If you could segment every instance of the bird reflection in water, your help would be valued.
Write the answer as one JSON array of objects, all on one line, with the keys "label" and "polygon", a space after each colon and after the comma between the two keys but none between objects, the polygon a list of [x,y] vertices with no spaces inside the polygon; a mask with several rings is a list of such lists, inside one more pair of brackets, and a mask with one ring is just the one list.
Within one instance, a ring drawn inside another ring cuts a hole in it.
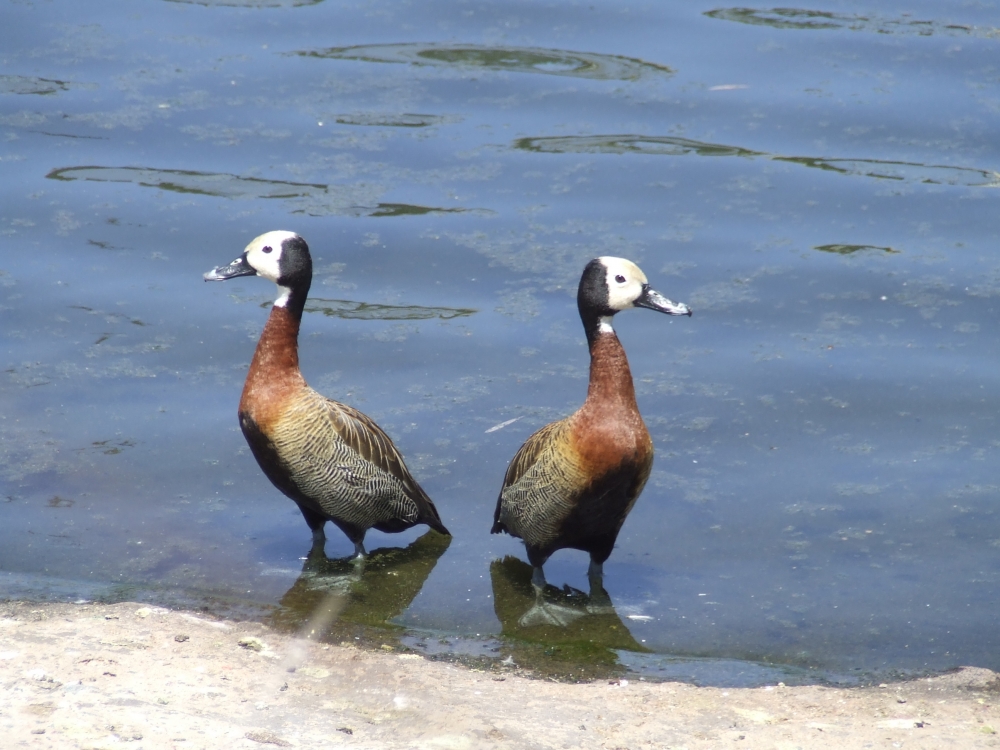
[{"label": "bird reflection in water", "polygon": [[[514,556],[507,556],[501,560],[494,560],[490,567],[495,613],[500,621],[503,635],[515,642],[539,645],[541,650],[529,649],[520,653],[515,645],[514,659],[519,663],[532,662],[532,666],[540,667],[539,660],[557,660],[565,663],[575,675],[593,677],[617,672],[618,661],[616,651],[650,652],[647,648],[636,641],[617,613],[609,596],[599,579],[590,578],[590,592],[586,593],[566,585],[560,589],[550,585],[539,587],[532,584],[532,567]],[[566,674],[567,669],[554,670]]]},{"label": "bird reflection in water", "polygon": [[281,599],[279,608],[270,619],[272,625],[296,631],[306,638],[319,639],[331,634],[336,624],[370,626],[381,628],[393,627],[389,621],[403,613],[416,597],[440,557],[450,545],[451,537],[428,531],[405,548],[388,547],[376,549],[363,558],[327,558],[321,546],[314,546],[305,561],[302,572],[294,584]]}]

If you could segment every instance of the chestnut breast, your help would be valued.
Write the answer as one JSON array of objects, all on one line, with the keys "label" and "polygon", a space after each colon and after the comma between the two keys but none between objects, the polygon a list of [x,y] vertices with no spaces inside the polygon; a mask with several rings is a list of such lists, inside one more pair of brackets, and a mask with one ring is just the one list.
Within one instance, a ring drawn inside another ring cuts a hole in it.
[{"label": "chestnut breast", "polygon": [[630,369],[622,347],[614,332],[597,335],[593,344],[588,395],[584,405],[571,419],[573,424],[569,434],[573,450],[579,457],[584,473],[593,480],[632,465],[640,472],[648,472],[653,458],[653,443],[638,409]]},{"label": "chestnut breast", "polygon": [[239,406],[239,415],[249,417],[266,436],[272,434],[293,400],[308,387],[299,369],[297,349],[297,339],[299,324],[286,308],[275,306],[272,310],[256,349],[244,387]]}]

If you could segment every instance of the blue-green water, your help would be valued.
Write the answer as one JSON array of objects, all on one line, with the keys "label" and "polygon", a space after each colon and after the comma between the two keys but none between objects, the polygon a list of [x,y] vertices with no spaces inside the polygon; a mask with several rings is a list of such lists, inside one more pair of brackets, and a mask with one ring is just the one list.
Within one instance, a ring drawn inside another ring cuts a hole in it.
[{"label": "blue-green water", "polygon": [[[365,585],[409,571],[391,601],[352,606],[356,622],[384,621],[493,649],[498,637],[556,644],[562,631],[525,629],[520,543],[487,533],[506,462],[532,430],[577,408],[586,389],[587,353],[573,298],[579,272],[594,255],[621,255],[638,262],[659,291],[694,308],[691,320],[629,311],[616,319],[657,452],[653,475],[605,569],[612,611],[571,593],[562,605],[579,638],[621,662],[696,656],[722,666],[749,659],[840,675],[1000,665],[1000,473],[1000,349],[996,332],[1000,294],[1000,6],[996,3],[828,3],[805,9],[733,8],[702,3],[349,3],[270,0],[90,2],[2,0],[0,35],[0,337],[0,593],[15,597],[143,598],[254,611],[311,600],[300,591],[339,572],[299,578],[311,539],[296,507],[267,483],[244,443],[235,415],[241,383],[275,288],[259,278],[204,285],[200,274],[237,256],[251,238],[272,228],[299,231],[311,244],[318,269],[301,339],[303,372],[315,389],[365,410],[392,435],[455,536],[449,547],[390,552]],[[567,550],[546,565],[550,583],[586,589],[586,556]],[[369,534],[368,547],[408,547],[421,533]],[[328,556],[347,555],[352,546],[331,528]]]}]

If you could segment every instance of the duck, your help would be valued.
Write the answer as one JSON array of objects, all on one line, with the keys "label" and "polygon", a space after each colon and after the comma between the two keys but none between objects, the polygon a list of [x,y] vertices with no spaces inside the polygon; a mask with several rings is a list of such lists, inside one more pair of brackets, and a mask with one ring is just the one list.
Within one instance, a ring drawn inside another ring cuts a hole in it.
[{"label": "duck", "polygon": [[240,428],[260,468],[275,487],[296,503],[313,535],[313,549],[325,547],[325,522],[332,521],[354,545],[356,559],[365,558],[364,538],[369,528],[393,534],[424,523],[439,534],[450,536],[432,500],[413,477],[392,440],[372,419],[352,407],[325,397],[308,386],[299,368],[298,337],[302,316],[312,279],[312,260],[306,240],[292,231],[271,231],[252,239],[241,256],[204,274],[205,281],[222,281],[245,276],[259,276],[274,282],[279,289],[251,362],[238,407]]},{"label": "duck", "polygon": [[542,427],[525,441],[508,465],[496,506],[491,534],[504,533],[523,540],[532,570],[532,584],[539,590],[546,585],[543,566],[554,552],[568,548],[585,551],[591,556],[587,574],[593,587],[603,580],[603,565],[611,554],[624,521],[637,500],[649,476],[655,449],[636,402],[633,380],[625,352],[612,324],[615,314],[630,308],[644,308],[674,316],[692,316],[692,310],[686,304],[673,302],[651,288],[644,273],[635,263],[623,258],[604,256],[589,261],[581,275],[576,303],[590,349],[589,389],[583,405],[570,416]]}]

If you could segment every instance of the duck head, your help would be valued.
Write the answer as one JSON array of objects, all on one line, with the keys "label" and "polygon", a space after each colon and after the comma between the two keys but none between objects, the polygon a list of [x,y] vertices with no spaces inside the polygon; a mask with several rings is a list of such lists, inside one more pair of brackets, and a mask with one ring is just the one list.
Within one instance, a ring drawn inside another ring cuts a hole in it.
[{"label": "duck head", "polygon": [[590,261],[583,272],[578,291],[578,307],[586,328],[610,329],[612,316],[623,310],[634,307],[646,308],[671,315],[692,315],[691,309],[683,303],[675,303],[651,288],[645,275],[637,265],[626,259],[609,256],[603,256]]},{"label": "duck head", "polygon": [[228,265],[218,267],[204,274],[205,281],[222,281],[242,276],[256,275],[275,282],[279,288],[279,296],[274,305],[285,306],[293,291],[304,300],[308,292],[312,276],[312,262],[307,243],[298,234],[288,231],[271,231],[259,236],[250,242],[241,256]]}]

